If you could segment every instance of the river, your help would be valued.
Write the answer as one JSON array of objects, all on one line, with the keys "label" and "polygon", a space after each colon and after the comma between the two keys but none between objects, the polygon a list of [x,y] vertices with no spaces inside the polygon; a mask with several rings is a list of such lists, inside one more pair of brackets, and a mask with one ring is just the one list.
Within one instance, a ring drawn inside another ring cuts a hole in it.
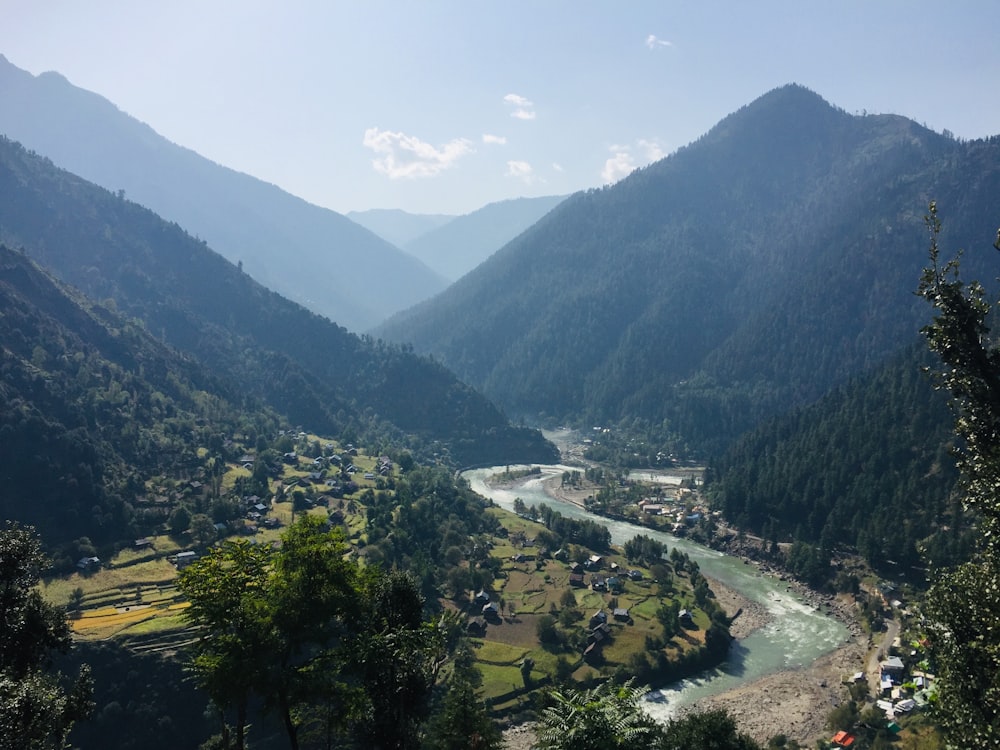
[{"label": "river", "polygon": [[545,479],[579,467],[552,465],[540,467],[542,474],[530,478],[513,489],[490,488],[486,481],[491,475],[504,472],[507,466],[471,470],[463,473],[473,490],[511,511],[516,497],[520,497],[528,506],[545,504],[570,517],[591,519],[603,523],[610,530],[613,543],[620,545],[640,533],[653,537],[672,548],[676,547],[696,560],[704,574],[737,591],[747,598],[764,606],[772,616],[772,622],[743,640],[734,643],[727,661],[719,668],[702,675],[650,693],[644,706],[651,715],[661,720],[669,719],[681,709],[703,698],[727,691],[779,671],[807,665],[839,646],[848,638],[848,630],[843,624],[817,610],[788,589],[787,584],[775,578],[763,575],[752,565],[699,544],[664,533],[594,515],[573,504],[548,495],[542,486]]}]

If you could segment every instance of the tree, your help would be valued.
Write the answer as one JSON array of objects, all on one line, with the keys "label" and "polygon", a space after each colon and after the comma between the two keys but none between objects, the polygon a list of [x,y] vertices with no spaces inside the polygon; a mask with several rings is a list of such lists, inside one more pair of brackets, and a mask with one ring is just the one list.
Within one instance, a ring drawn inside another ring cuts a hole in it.
[{"label": "tree", "polygon": [[660,750],[686,750],[697,747],[701,750],[760,750],[760,746],[749,736],[739,732],[733,719],[723,710],[714,710],[688,715],[681,719],[669,722],[664,732],[664,738],[656,747]]},{"label": "tree", "polygon": [[473,654],[466,647],[459,650],[454,659],[454,669],[439,710],[430,719],[422,746],[428,750],[498,750],[502,745],[502,735],[490,717],[485,705],[477,693],[477,688],[481,682],[481,677],[475,667]]},{"label": "tree", "polygon": [[225,714],[231,709],[235,710],[235,749],[242,750],[245,746],[245,731],[249,699],[259,681],[258,666],[267,637],[263,598],[273,551],[270,546],[252,544],[245,540],[236,540],[212,550],[179,573],[178,586],[191,605],[185,612],[186,618],[201,628],[202,636],[194,647],[192,670],[217,710],[222,726],[223,746],[229,748],[229,725]]},{"label": "tree", "polygon": [[[953,428],[959,444],[955,451],[965,506],[974,513],[978,525],[979,549],[974,559],[951,570],[937,572],[926,600],[925,610],[931,624],[931,650],[938,672],[938,698],[936,714],[950,744],[956,747],[993,747],[1000,737],[1000,352],[986,322],[993,308],[979,282],[965,284],[960,280],[958,258],[941,263],[937,238],[942,227],[933,201],[925,218],[930,234],[930,263],[923,273],[917,292],[936,309],[934,320],[922,329],[930,348],[940,357],[943,367],[936,374],[937,387],[949,391],[955,420]],[[994,245],[1000,251],[1000,230]]]},{"label": "tree", "polygon": [[613,750],[617,748],[630,748],[654,741],[662,736],[662,728],[639,707],[639,700],[647,690],[634,687],[632,680],[620,686],[608,681],[588,690],[552,690],[549,694],[553,704],[542,711],[537,733],[539,750]]},{"label": "tree", "polygon": [[62,749],[74,721],[88,717],[92,709],[89,669],[84,667],[76,679],[67,685],[64,676],[50,672],[52,652],[67,652],[71,644],[70,630],[63,610],[44,601],[36,587],[46,561],[34,530],[8,522],[0,534],[0,750]]},{"label": "tree", "polygon": [[171,534],[178,535],[187,531],[191,523],[192,516],[189,510],[183,506],[178,506],[171,514],[169,518],[169,523]]}]

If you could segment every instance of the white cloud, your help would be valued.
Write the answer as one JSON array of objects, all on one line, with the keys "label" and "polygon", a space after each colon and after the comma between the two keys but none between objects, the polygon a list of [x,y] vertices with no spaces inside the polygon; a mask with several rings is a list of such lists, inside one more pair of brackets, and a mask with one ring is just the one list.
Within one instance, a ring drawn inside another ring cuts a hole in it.
[{"label": "white cloud", "polygon": [[553,162],[552,166],[553,170],[560,173],[564,172],[564,169],[561,164]]},{"label": "white cloud", "polygon": [[523,161],[508,161],[506,176],[520,179],[529,184],[535,181],[534,170],[530,163]]},{"label": "white cloud", "polygon": [[666,154],[659,141],[655,139],[639,139],[634,145],[616,144],[609,146],[609,151],[613,154],[611,158],[607,159],[601,172],[601,176],[606,184],[616,182],[629,174],[638,167],[646,165],[663,158]]},{"label": "white cloud", "polygon": [[662,159],[666,154],[660,145],[658,141],[654,140],[640,139],[637,144],[643,152],[646,158],[649,163]]},{"label": "white cloud", "polygon": [[606,184],[614,183],[631,173],[636,167],[631,153],[627,151],[616,151],[612,157],[606,160],[605,165],[601,172],[601,176]]},{"label": "white cloud", "polygon": [[506,95],[504,98],[505,103],[514,107],[510,117],[523,120],[533,120],[537,117],[533,108],[534,106],[532,101],[520,95],[511,93]]},{"label": "white cloud", "polygon": [[646,39],[645,44],[651,51],[659,47],[668,47],[673,46],[672,42],[658,38],[657,36],[650,34]]},{"label": "white cloud", "polygon": [[506,137],[490,134],[482,134],[482,141],[484,144],[488,144],[505,145],[507,141]]},{"label": "white cloud", "polygon": [[532,102],[526,98],[517,94],[512,93],[505,96],[503,101],[518,107],[529,107],[534,106]]},{"label": "white cloud", "polygon": [[432,145],[400,132],[384,131],[375,127],[365,130],[363,145],[379,155],[371,162],[376,170],[392,179],[432,177],[453,166],[463,156],[474,151],[470,140],[462,138],[454,139],[438,147]]}]

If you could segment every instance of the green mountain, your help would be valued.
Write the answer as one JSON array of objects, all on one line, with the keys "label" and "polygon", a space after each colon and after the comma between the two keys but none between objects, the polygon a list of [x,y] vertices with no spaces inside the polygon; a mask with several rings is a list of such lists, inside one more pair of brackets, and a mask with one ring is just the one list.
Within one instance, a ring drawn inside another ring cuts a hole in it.
[{"label": "green mountain", "polygon": [[307,203],[273,185],[219,165],[169,141],[96,94],[77,88],[55,72],[35,76],[14,66],[0,54],[0,132],[73,172],[112,191],[123,190],[128,198],[185,227],[265,286],[354,331],[364,331],[394,313],[442,290],[447,282],[419,261],[336,212]]},{"label": "green mountain", "polygon": [[0,474],[0,514],[36,526],[48,544],[58,547],[82,536],[99,546],[139,536],[164,522],[169,507],[137,504],[148,478],[156,474],[184,480],[201,463],[196,449],[221,442],[221,434],[275,434],[280,420],[236,389],[154,338],[140,322],[123,317],[55,281],[23,254],[0,245],[0,430],[5,456]]},{"label": "green mountain", "polygon": [[[899,116],[850,116],[799,85],[776,89],[726,118],[696,142],[610,187],[574,195],[442,294],[392,318],[377,333],[433,355],[513,414],[531,418],[658,425],[674,434],[689,453],[712,454],[767,417],[817,399],[834,386],[879,363],[912,337],[927,315],[913,294],[926,255],[927,239],[922,217],[930,198],[937,200],[945,220],[947,247],[980,247],[994,236],[1000,180],[1000,139],[960,143]],[[970,278],[993,278],[984,254],[970,253],[965,260]]]},{"label": "green mountain", "polygon": [[55,167],[51,162],[4,138],[0,144],[0,241],[23,249],[39,263],[95,300],[111,300],[119,311],[167,343],[197,359],[209,371],[234,383],[240,398],[258,398],[294,423],[321,433],[406,442],[421,455],[453,463],[540,461],[554,456],[554,448],[535,431],[511,426],[499,410],[441,365],[403,348],[359,337],[264,288],[198,240],[144,208]]},{"label": "green mountain", "polygon": [[460,216],[401,245],[403,249],[446,278],[453,281],[463,276],[528,228],[564,200],[566,196],[547,196],[536,198],[523,198],[491,203],[469,214]]},{"label": "green mountain", "polygon": [[816,403],[768,421],[738,439],[713,465],[709,485],[714,504],[733,524],[768,539],[794,539],[818,546],[828,554],[839,549],[857,549],[872,565],[895,578],[931,563],[935,569],[947,567],[969,555],[967,527],[954,487],[959,477],[949,450],[953,436],[946,394],[936,390],[924,369],[936,365],[924,341],[916,341],[884,365],[833,390]]}]

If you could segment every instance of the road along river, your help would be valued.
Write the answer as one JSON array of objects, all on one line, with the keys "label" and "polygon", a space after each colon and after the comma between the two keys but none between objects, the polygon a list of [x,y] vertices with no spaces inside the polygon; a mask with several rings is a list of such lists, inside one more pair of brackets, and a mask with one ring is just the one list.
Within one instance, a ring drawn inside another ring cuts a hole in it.
[{"label": "road along river", "polygon": [[[849,637],[848,629],[840,622],[820,611],[790,590],[787,583],[760,573],[755,566],[706,547],[672,535],[591,514],[574,504],[549,495],[542,486],[545,480],[579,467],[551,465],[541,467],[541,475],[532,476],[515,487],[495,488],[486,484],[490,476],[506,471],[505,466],[471,470],[462,473],[473,490],[511,511],[518,496],[528,506],[546,504],[568,517],[592,519],[606,525],[611,533],[613,543],[620,545],[638,534],[645,534],[687,554],[698,563],[703,573],[765,608],[771,622],[733,645],[728,660],[720,668],[649,694],[645,707],[650,714],[663,721],[676,715],[679,711],[711,696],[741,688],[766,676],[807,666],[844,643]],[[828,711],[829,707],[815,706],[816,711]],[[764,696],[756,696],[760,702],[768,699]]]}]

